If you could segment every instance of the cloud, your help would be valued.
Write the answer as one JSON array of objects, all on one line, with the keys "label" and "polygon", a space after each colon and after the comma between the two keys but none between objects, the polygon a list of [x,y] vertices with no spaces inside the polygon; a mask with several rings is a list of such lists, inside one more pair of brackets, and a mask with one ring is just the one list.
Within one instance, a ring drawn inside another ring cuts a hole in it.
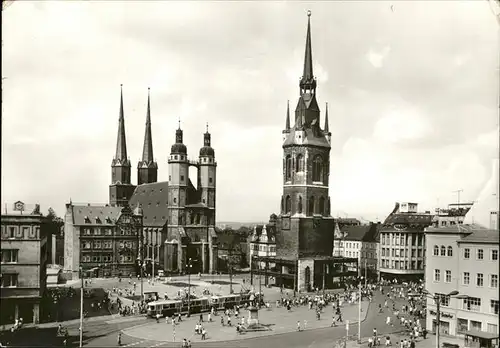
[{"label": "cloud", "polygon": [[[123,83],[128,152],[134,167],[142,152],[148,86],[151,90],[154,155],[158,160],[160,181],[168,178],[167,159],[180,117],[190,158],[197,156],[208,121],[218,163],[217,220],[265,221],[271,212],[278,212],[282,187],[282,165],[281,130],[285,124],[286,100],[290,100],[292,111],[298,101],[298,82],[302,73],[307,17],[303,3],[297,2],[64,2],[16,2],[2,12],[3,45],[2,68],[3,79],[2,130],[2,201],[40,202],[43,210],[52,205],[60,215],[69,196],[76,202],[107,202],[111,160],[115,149],[118,115],[119,85]],[[330,194],[336,210],[372,218],[386,216],[396,200],[414,200],[431,210],[440,196],[440,202],[454,201],[453,190],[464,188],[463,199],[474,199],[483,184],[498,149],[498,24],[487,2],[400,2],[393,13],[387,3],[321,2],[310,4],[314,70],[318,82],[317,99],[322,112],[327,101],[332,136]]]},{"label": "cloud", "polygon": [[380,52],[377,52],[371,49],[369,51],[367,54],[367,58],[370,63],[376,68],[381,68],[383,65],[385,59],[388,55],[390,52],[391,48],[387,46],[383,48]]}]

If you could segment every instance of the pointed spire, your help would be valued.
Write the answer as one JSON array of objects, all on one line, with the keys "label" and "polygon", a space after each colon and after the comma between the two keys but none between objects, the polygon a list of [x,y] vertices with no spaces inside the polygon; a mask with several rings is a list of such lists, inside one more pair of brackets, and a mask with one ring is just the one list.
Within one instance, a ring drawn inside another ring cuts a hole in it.
[{"label": "pointed spire", "polygon": [[115,159],[125,161],[128,159],[127,154],[126,144],[125,129],[124,117],[123,96],[123,84],[120,85],[121,89],[120,105],[119,118],[119,122],[116,151]]},{"label": "pointed spire", "polygon": [[154,157],[153,156],[152,134],[151,127],[151,122],[150,99],[150,88],[148,88],[148,94],[147,111],[146,120],[145,133],[143,149],[142,160],[144,162],[149,163],[153,162]]},{"label": "pointed spire", "polygon": [[181,129],[181,121],[179,116],[178,123],[178,129],[176,131],[176,143],[178,144],[182,144],[183,142],[183,133]]},{"label": "pointed spire", "polygon": [[316,82],[314,79],[313,71],[312,54],[311,31],[310,21],[311,13],[310,9],[307,13],[308,17],[308,21],[306,39],[306,43],[304,61],[304,66],[303,73],[300,84],[301,88],[305,88],[314,89],[316,86]]},{"label": "pointed spire", "polygon": [[285,130],[290,130],[290,115],[289,100],[287,102],[287,108],[286,121]]},{"label": "pointed spire", "polygon": [[206,147],[210,147],[211,145],[211,134],[209,132],[209,126],[207,121],[206,126],[206,133],[204,135],[204,146]]},{"label": "pointed spire", "polygon": [[324,132],[328,133],[329,132],[329,128],[328,111],[328,102],[326,102],[326,106],[325,121]]}]

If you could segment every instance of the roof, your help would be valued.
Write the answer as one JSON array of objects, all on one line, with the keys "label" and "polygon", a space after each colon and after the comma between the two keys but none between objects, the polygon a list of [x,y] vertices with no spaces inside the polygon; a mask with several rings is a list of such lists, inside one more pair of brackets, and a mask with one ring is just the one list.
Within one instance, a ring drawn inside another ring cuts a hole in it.
[{"label": "roof", "polygon": [[168,182],[161,182],[144,184],[137,186],[129,202],[129,205],[132,210],[139,206],[143,209],[143,225],[146,227],[162,227],[167,224],[168,194]]},{"label": "roof", "polygon": [[486,229],[486,228],[477,224],[465,224],[467,225],[461,224],[457,224],[459,225],[450,225],[442,227],[428,227],[425,229],[425,233],[434,234],[469,234],[473,232],[475,230],[482,230]]},{"label": "roof", "polygon": [[73,215],[73,224],[78,226],[79,225],[95,226],[96,225],[109,225],[111,226],[115,224],[117,219],[121,212],[121,207],[112,206],[106,205],[72,205],[71,207]]},{"label": "roof", "polygon": [[[316,135],[312,128],[308,128],[301,130],[291,129],[283,145],[284,146],[290,146],[296,144],[295,139],[295,132],[304,132],[304,137],[302,141],[302,145],[306,145],[331,148],[331,147],[326,138],[323,132],[319,131]],[[319,129],[319,125],[317,128]]]},{"label": "roof", "polygon": [[500,337],[498,333],[493,333],[476,330],[469,330],[465,332],[466,335],[470,335],[472,336],[490,340],[494,339],[498,339]]},{"label": "roof", "polygon": [[361,225],[355,226],[349,225],[341,227],[341,231],[345,234],[345,240],[359,241],[370,242],[375,242],[378,235],[378,224],[371,224],[369,225]]},{"label": "roof", "polygon": [[[275,243],[276,231],[276,226],[274,225],[266,224],[266,233],[268,237],[268,239],[267,243]],[[256,226],[255,226],[252,234],[251,235],[251,241],[254,242],[260,242],[260,238],[262,234],[263,226],[265,225],[258,225]]]},{"label": "roof", "polygon": [[433,215],[428,214],[410,213],[396,213],[394,214],[390,214],[386,219],[383,225],[390,224],[407,224],[430,225],[432,221]]},{"label": "roof", "polygon": [[6,203],[2,204],[2,208],[1,213],[2,216],[12,215],[21,216],[42,216],[40,209],[40,204],[27,204],[21,201],[17,201],[12,204],[8,204]]},{"label": "roof", "polygon": [[491,244],[499,244],[499,231],[497,230],[482,228],[475,228],[470,230],[472,233],[458,241],[458,243],[470,243]]}]

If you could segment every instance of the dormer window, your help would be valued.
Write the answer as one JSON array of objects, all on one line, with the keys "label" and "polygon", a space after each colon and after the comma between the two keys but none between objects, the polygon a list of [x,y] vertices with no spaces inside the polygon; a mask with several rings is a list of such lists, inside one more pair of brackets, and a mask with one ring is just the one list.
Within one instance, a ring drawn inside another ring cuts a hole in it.
[{"label": "dormer window", "polygon": [[108,216],[106,216],[105,219],[106,223],[107,223],[111,224],[112,222],[111,218]]},{"label": "dormer window", "polygon": [[101,221],[99,217],[97,215],[95,218],[96,224],[102,223],[101,222]]},{"label": "dormer window", "polygon": [[91,222],[88,216],[85,216],[84,218],[84,222],[87,223],[91,223]]}]

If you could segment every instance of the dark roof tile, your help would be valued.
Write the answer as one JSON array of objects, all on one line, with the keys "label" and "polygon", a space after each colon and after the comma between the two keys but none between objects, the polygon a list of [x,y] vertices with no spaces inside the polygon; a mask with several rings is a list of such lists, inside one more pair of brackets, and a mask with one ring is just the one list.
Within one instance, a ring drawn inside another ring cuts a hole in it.
[{"label": "dark roof tile", "polygon": [[156,182],[158,183],[145,184],[137,186],[129,202],[129,204],[132,210],[139,206],[143,209],[143,216],[144,218],[143,223],[145,227],[161,227],[167,224],[168,200],[168,182]]}]

